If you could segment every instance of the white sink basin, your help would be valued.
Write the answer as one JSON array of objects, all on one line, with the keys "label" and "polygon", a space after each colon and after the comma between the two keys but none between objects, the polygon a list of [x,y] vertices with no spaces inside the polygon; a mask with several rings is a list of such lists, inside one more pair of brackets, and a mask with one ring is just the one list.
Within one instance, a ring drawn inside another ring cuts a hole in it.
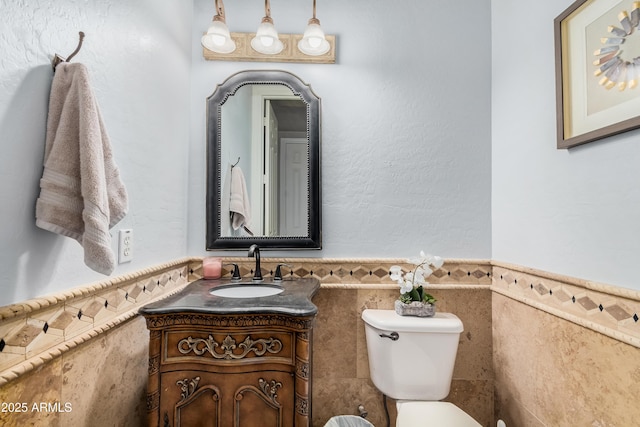
[{"label": "white sink basin", "polygon": [[222,286],[210,291],[211,294],[215,296],[231,298],[253,298],[270,296],[280,294],[284,289],[278,286],[260,284],[256,285],[250,284],[236,284],[232,285]]}]

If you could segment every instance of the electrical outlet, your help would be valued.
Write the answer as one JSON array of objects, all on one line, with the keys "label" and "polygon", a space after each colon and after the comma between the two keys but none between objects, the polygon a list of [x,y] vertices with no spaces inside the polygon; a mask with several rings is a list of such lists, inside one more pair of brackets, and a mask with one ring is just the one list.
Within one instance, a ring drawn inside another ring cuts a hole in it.
[{"label": "electrical outlet", "polygon": [[133,229],[121,229],[119,232],[119,263],[131,262],[133,258]]}]

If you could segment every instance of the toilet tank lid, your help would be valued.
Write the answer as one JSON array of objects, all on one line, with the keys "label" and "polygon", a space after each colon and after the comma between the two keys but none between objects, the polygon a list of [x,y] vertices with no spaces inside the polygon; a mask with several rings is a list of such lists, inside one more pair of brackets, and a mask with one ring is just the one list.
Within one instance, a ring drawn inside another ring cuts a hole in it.
[{"label": "toilet tank lid", "polygon": [[460,319],[455,315],[451,313],[442,313],[438,312],[432,317],[399,316],[394,310],[367,309],[362,312],[362,319],[368,324],[378,329],[386,331],[407,332],[455,333],[461,333],[463,330],[463,325]]}]

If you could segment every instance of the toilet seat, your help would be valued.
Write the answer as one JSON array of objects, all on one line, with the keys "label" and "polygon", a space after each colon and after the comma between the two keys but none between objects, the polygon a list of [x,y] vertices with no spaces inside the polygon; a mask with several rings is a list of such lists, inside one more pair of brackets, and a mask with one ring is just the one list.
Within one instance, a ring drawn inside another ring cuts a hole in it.
[{"label": "toilet seat", "polygon": [[451,427],[481,427],[481,425],[470,416],[452,403],[436,401],[432,402],[399,401],[397,404],[398,413],[396,421],[396,427],[440,427],[444,426]]}]

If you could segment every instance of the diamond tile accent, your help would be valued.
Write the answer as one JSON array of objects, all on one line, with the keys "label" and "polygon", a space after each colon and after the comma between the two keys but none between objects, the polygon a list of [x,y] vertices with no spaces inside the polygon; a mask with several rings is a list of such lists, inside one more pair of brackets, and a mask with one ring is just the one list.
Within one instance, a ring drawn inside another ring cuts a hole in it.
[{"label": "diamond tile accent", "polygon": [[59,315],[55,317],[51,320],[47,322],[49,326],[48,333],[53,334],[65,335],[65,331],[71,324],[74,320],[75,316],[68,311],[62,311]]},{"label": "diamond tile accent", "polygon": [[598,305],[592,301],[589,297],[585,296],[577,299],[578,304],[584,308],[587,312],[592,311],[598,309]]},{"label": "diamond tile accent", "polygon": [[138,284],[137,284],[131,288],[128,293],[127,300],[129,300],[135,303],[142,294],[143,292],[143,287]]},{"label": "diamond tile accent", "polygon": [[561,290],[556,290],[553,292],[553,296],[557,298],[560,303],[564,304],[572,301],[572,296],[565,292],[564,290],[560,289]]},{"label": "diamond tile accent", "polygon": [[485,277],[489,277],[489,274],[483,270],[477,269],[470,274],[473,276],[477,279],[482,279]]},{"label": "diamond tile accent", "polygon": [[432,273],[432,277],[436,277],[440,279],[449,275],[449,272],[440,268]]},{"label": "diamond tile accent", "polygon": [[549,293],[549,289],[543,284],[542,283],[538,283],[533,286],[533,290],[539,294],[541,296],[545,295]]},{"label": "diamond tile accent", "polygon": [[293,273],[299,277],[303,277],[308,276],[311,270],[310,269],[302,268],[295,268]]},{"label": "diamond tile accent", "polygon": [[42,332],[42,328],[36,325],[26,324],[13,333],[4,338],[5,346],[3,352],[19,354],[26,354],[28,348]]},{"label": "diamond tile accent", "polygon": [[382,279],[388,276],[389,275],[389,271],[387,269],[381,268],[377,268],[373,270],[373,275],[377,276],[378,278]]},{"label": "diamond tile accent", "polygon": [[151,279],[149,279],[145,284],[143,289],[144,289],[145,292],[152,293],[156,287],[157,286],[159,286],[160,282],[159,280]]},{"label": "diamond tile accent", "polygon": [[606,312],[610,315],[617,321],[622,321],[627,319],[631,317],[631,315],[619,305],[618,304],[614,304],[614,305],[607,307],[606,308]]},{"label": "diamond tile accent", "polygon": [[84,306],[82,310],[83,315],[90,319],[92,322],[96,317],[100,312],[100,311],[104,309],[104,304],[94,299]]},{"label": "diamond tile accent", "polygon": [[357,280],[362,281],[363,278],[369,275],[369,271],[367,269],[360,267],[359,267],[354,270],[352,275],[357,279]]}]

